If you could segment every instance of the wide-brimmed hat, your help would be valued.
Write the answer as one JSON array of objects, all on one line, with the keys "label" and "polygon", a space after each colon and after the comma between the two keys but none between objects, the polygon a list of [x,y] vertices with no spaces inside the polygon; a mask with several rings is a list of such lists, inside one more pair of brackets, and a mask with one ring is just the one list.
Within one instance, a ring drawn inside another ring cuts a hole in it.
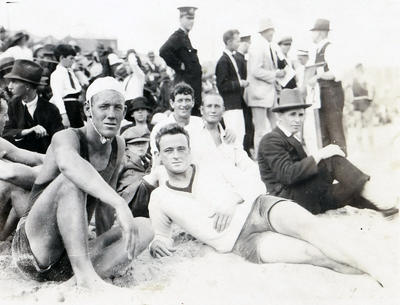
[{"label": "wide-brimmed hat", "polygon": [[11,72],[5,75],[4,78],[11,79],[15,79],[37,85],[41,84],[40,80],[43,72],[43,70],[40,65],[32,61],[28,60],[21,59],[15,61]]},{"label": "wide-brimmed hat", "polygon": [[273,113],[274,112],[282,112],[290,110],[295,109],[307,108],[311,106],[311,104],[305,104],[304,99],[299,89],[282,89],[281,93],[278,106],[272,108]]},{"label": "wide-brimmed hat", "polygon": [[315,23],[313,28],[309,31],[330,31],[330,21],[326,19],[317,19]]},{"label": "wide-brimmed hat", "polygon": [[140,109],[146,109],[150,111],[152,111],[152,109],[148,103],[148,102],[147,98],[143,97],[136,97],[138,98],[126,100],[125,104],[127,105],[127,110],[126,117],[128,117],[129,118],[134,111]]},{"label": "wide-brimmed hat", "polygon": [[15,61],[13,57],[5,57],[0,60],[0,72],[1,72],[8,70],[12,71],[11,70],[13,66]]},{"label": "wide-brimmed hat", "polygon": [[27,38],[25,39],[29,40],[29,35],[26,33],[22,31],[15,33],[14,36],[12,36],[9,40],[9,46],[13,46],[14,45],[20,40],[23,38]]},{"label": "wide-brimmed hat", "polygon": [[149,131],[145,131],[137,126],[133,126],[124,131],[121,135],[123,139],[124,139],[126,144],[129,144],[139,142],[149,142],[150,140],[150,135]]},{"label": "wide-brimmed hat", "polygon": [[271,19],[267,18],[263,19],[262,19],[259,24],[259,28],[258,32],[260,33],[266,30],[270,29],[274,29],[274,27]]}]

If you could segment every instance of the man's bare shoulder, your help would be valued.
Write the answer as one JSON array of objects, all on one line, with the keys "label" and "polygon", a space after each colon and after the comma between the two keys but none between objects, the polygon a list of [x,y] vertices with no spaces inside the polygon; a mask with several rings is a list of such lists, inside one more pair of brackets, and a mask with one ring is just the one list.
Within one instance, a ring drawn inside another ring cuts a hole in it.
[{"label": "man's bare shoulder", "polygon": [[79,149],[79,139],[76,131],[70,128],[67,129],[63,130],[62,130],[56,133],[53,137],[51,142],[51,146],[55,149],[61,146],[64,147],[69,147],[72,149]]}]

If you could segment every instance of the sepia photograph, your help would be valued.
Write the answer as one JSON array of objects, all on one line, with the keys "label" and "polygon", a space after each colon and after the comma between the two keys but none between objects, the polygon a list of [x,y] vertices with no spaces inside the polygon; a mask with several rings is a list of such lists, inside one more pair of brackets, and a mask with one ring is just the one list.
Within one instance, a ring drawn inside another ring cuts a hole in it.
[{"label": "sepia photograph", "polygon": [[400,0],[145,0],[0,0],[0,304],[145,305],[395,305],[400,303],[400,55]]}]

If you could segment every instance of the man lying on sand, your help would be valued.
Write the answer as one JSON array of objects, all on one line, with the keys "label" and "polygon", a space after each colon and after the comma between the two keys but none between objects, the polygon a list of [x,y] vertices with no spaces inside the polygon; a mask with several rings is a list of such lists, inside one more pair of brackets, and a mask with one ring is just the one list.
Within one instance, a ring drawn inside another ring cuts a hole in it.
[{"label": "man lying on sand", "polygon": [[[29,193],[43,161],[44,155],[38,153],[32,152],[18,148],[6,140],[0,137],[0,240],[3,241],[15,230],[18,220],[26,212]],[[5,124],[8,118],[8,106],[6,100],[0,96],[0,135],[2,134]]]},{"label": "man lying on sand", "polygon": [[[175,223],[194,237],[221,252],[233,252],[255,263],[279,262],[284,263],[304,263],[329,268],[340,272],[357,274],[362,271],[367,273],[384,285],[389,285],[391,270],[382,266],[382,257],[373,254],[378,251],[367,237],[358,231],[345,230],[336,220],[323,219],[313,215],[305,209],[289,200],[263,194],[262,182],[243,185],[231,185],[216,171],[192,164],[189,137],[183,128],[175,124],[171,124],[160,130],[156,137],[156,143],[159,153],[160,162],[164,165],[168,175],[168,181],[152,192],[149,207],[150,216],[155,233],[150,249],[154,257],[170,256],[174,250],[170,233],[171,222]],[[156,180],[156,173],[152,179]]]},{"label": "man lying on sand", "polygon": [[[77,286],[96,289],[102,289],[111,287],[100,278],[109,276],[114,266],[126,263],[146,248],[153,236],[148,219],[133,219],[127,204],[115,191],[116,180],[124,150],[124,142],[117,134],[125,112],[123,92],[116,80],[108,77],[95,80],[88,89],[86,95],[85,113],[88,118],[87,126],[77,129],[69,129],[61,131],[54,136],[46,155],[45,161],[32,189],[29,203],[31,207],[29,213],[20,220],[12,245],[12,255],[19,269],[26,275],[39,281],[49,281],[66,280],[74,274]],[[92,249],[88,250],[88,224],[96,208],[96,221],[104,218],[110,220],[115,214],[119,224],[96,238]]]}]

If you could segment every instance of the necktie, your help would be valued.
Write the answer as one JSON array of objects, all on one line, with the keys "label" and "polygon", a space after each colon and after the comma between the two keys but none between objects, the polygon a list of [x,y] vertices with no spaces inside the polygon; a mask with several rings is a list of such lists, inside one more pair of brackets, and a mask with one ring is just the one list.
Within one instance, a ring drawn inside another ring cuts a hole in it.
[{"label": "necktie", "polygon": [[273,52],[271,46],[269,48],[271,57],[273,64],[273,65],[276,69],[276,65],[275,60],[273,54]]},{"label": "necktie", "polygon": [[68,71],[68,74],[71,86],[73,89],[76,89],[72,76],[72,75],[70,70],[66,70]]}]

